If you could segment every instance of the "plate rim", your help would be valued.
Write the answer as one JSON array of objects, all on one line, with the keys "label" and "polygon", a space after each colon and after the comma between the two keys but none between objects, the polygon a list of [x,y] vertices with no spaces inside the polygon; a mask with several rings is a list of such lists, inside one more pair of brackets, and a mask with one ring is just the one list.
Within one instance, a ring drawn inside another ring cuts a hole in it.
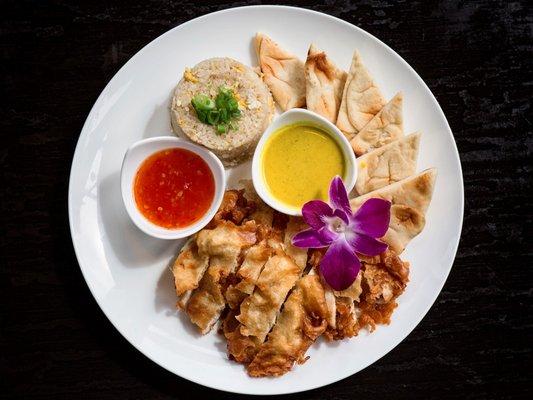
[{"label": "plate rim", "polygon": [[[249,5],[223,9],[202,15],[184,22],[166,31],[153,39],[136,52],[111,78],[101,91],[90,110],[81,129],[75,148],[71,163],[68,186],[68,210],[70,235],[78,264],[85,282],[100,309],[111,324],[130,345],[150,360],[162,368],[175,375],[205,387],[230,393],[254,395],[274,395],[299,393],[331,385],[358,373],[372,365],[402,343],[423,320],[441,293],[444,286],[454,265],[461,238],[464,219],[464,182],[461,161],[456,141],[448,121],[439,103],[431,90],[414,68],[393,49],[377,37],[357,26],[336,16],[302,7],[282,5]],[[430,302],[413,325],[398,343],[382,351],[377,352],[373,360],[356,372],[341,375],[327,383],[311,384],[304,389],[286,390],[269,393],[259,393],[255,391],[227,388],[201,381],[193,376],[185,376],[173,371],[160,363],[134,343],[130,339],[107,313],[101,302],[95,295],[91,284],[87,278],[85,271],[87,267],[80,256],[79,244],[74,240],[73,217],[73,196],[72,191],[75,166],[82,150],[82,143],[90,133],[89,124],[109,88],[116,79],[118,75],[146,51],[156,44],[159,40],[177,30],[183,29],[187,25],[198,22],[215,14],[231,13],[236,10],[253,9],[257,8],[282,10],[289,9],[321,16],[347,26],[381,45],[403,64],[429,94],[440,117],[444,120],[446,127],[446,133],[451,137],[460,178],[459,182],[460,202],[460,219],[457,231],[457,238],[454,244],[453,256],[451,264],[434,299]]]}]

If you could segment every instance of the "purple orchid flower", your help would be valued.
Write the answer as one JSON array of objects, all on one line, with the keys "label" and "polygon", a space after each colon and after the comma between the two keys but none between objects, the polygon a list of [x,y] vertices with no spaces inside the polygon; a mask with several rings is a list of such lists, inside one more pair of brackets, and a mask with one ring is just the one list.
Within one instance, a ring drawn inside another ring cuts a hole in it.
[{"label": "purple orchid flower", "polygon": [[294,246],[308,248],[322,248],[329,247],[320,263],[320,271],[326,282],[335,290],[344,290],[352,284],[360,271],[361,265],[356,253],[368,256],[375,256],[381,254],[387,249],[387,245],[376,239],[384,236],[389,226],[391,202],[377,198],[372,198],[363,203],[357,211],[353,214],[348,198],[348,194],[341,178],[337,175],[331,182],[329,193],[330,205],[320,200],[313,200],[305,203],[302,209],[302,214],[305,221],[311,228],[295,235],[292,241]]}]

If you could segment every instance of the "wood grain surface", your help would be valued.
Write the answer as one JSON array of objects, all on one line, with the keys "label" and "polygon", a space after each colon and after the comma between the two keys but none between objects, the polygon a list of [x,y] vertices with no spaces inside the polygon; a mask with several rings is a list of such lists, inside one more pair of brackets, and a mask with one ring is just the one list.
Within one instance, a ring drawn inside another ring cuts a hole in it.
[{"label": "wood grain surface", "polygon": [[[532,187],[532,161],[533,7],[525,1],[336,1],[299,1],[291,3],[340,17],[373,34],[395,49],[422,77],[438,99],[455,134],[464,172],[466,204],[463,235],[453,270],[435,305],[414,332],[389,354],[365,370],[338,383],[306,393],[284,397],[306,399],[533,398],[533,313],[532,200],[528,192]],[[83,281],[74,253],[68,229],[67,196],[69,169],[79,132],[95,99],[117,70],[144,45],[174,26],[211,11],[247,4],[243,2],[145,1],[2,1],[0,38],[1,60],[0,158],[1,166],[1,376],[0,399],[177,399],[202,398],[239,399],[244,397],[203,388],[163,370],[128,344],[103,315]]]}]

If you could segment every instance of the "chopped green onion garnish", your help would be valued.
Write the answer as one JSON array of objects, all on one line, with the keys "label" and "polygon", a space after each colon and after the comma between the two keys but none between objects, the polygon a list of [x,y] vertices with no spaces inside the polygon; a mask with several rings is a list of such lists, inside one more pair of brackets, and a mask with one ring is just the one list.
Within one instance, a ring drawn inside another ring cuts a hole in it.
[{"label": "chopped green onion garnish", "polygon": [[218,111],[217,110],[213,110],[207,114],[207,123],[211,125],[214,125],[218,123],[220,115]]},{"label": "chopped green onion garnish", "polygon": [[226,133],[228,129],[227,125],[225,124],[220,124],[216,126],[217,132],[217,133],[222,134]]},{"label": "chopped green onion garnish", "polygon": [[195,96],[192,100],[193,107],[197,110],[201,110],[206,111],[215,109],[215,102],[210,98],[208,96],[199,94]]},{"label": "chopped green onion garnish", "polygon": [[227,133],[230,129],[235,131],[238,127],[234,120],[241,116],[241,112],[239,108],[239,104],[232,90],[229,88],[221,86],[217,95],[214,100],[205,95],[199,94],[194,97],[191,102],[197,114],[199,120],[203,123],[215,126],[218,134]]}]

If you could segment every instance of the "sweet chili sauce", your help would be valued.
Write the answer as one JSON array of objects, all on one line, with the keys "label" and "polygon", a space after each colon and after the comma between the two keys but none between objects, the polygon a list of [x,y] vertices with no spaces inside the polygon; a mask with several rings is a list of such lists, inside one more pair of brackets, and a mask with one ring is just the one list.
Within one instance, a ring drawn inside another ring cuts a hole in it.
[{"label": "sweet chili sauce", "polygon": [[209,209],[213,201],[215,190],[215,183],[213,174],[206,162],[199,156],[191,151],[179,148],[161,150],[153,154],[144,161],[137,172],[134,183],[134,195],[137,207],[148,220],[157,225],[168,229],[181,228],[189,226],[201,218]]}]

